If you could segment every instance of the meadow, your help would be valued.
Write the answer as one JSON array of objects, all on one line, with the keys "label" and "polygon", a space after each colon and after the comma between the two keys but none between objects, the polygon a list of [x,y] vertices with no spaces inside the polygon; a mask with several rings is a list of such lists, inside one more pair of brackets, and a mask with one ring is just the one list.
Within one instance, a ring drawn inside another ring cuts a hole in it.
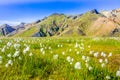
[{"label": "meadow", "polygon": [[82,37],[67,37],[69,38],[61,37],[54,37],[50,38],[0,38],[0,80],[120,80],[120,38],[116,37],[99,37],[93,38],[95,37],[90,38]]}]

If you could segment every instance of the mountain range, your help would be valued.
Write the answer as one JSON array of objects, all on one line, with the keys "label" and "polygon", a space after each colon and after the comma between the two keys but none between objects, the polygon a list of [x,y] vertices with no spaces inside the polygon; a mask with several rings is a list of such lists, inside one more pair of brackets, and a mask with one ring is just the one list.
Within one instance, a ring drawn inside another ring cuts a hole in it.
[{"label": "mountain range", "polygon": [[0,36],[4,36],[11,37],[9,36],[20,37],[40,37],[63,36],[101,36],[108,36],[119,37],[120,35],[120,9],[116,9],[107,11],[100,11],[100,12],[95,9],[90,11],[89,11],[85,13],[77,15],[69,15],[55,13],[51,15],[40,20],[38,20],[34,22],[28,24],[24,23],[22,23],[19,25],[15,26],[11,26],[7,24],[0,26]]}]

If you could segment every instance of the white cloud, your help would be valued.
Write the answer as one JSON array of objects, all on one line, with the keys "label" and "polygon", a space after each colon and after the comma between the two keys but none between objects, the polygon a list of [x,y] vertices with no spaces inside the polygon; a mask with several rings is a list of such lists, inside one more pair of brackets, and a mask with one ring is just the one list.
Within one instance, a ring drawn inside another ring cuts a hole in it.
[{"label": "white cloud", "polygon": [[20,24],[20,22],[12,21],[0,20],[0,25],[7,24],[12,25],[10,26],[14,26]]}]

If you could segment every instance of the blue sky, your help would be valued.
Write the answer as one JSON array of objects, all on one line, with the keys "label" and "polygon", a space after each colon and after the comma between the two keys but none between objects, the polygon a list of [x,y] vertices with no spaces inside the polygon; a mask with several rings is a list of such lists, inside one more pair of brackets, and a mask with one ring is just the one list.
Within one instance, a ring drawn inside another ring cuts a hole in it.
[{"label": "blue sky", "polygon": [[0,0],[0,25],[1,25],[5,23],[12,25],[15,25],[20,23],[21,22],[32,22],[37,20],[40,19],[45,18],[43,17],[48,16],[53,13],[63,13],[69,15],[71,15],[83,13],[92,9],[104,10],[108,10],[118,8],[120,8],[120,0]]}]

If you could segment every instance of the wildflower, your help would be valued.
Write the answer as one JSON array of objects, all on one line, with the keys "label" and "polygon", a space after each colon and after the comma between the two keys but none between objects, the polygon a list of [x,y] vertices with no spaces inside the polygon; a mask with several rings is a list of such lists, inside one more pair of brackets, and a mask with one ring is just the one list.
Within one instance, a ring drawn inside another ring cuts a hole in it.
[{"label": "wildflower", "polygon": [[8,68],[9,64],[6,64],[5,67]]},{"label": "wildflower", "polygon": [[21,60],[23,59],[19,56],[18,59]]},{"label": "wildflower", "polygon": [[20,44],[14,44],[14,48],[17,49],[20,47]]},{"label": "wildflower", "polygon": [[63,55],[65,55],[65,52],[62,52]]},{"label": "wildflower", "polygon": [[71,57],[69,56],[65,59],[69,62],[71,61]]},{"label": "wildflower", "polygon": [[9,42],[8,41],[7,46],[11,46],[12,44],[13,43]]},{"label": "wildflower", "polygon": [[106,54],[103,54],[103,57],[106,57]]},{"label": "wildflower", "polygon": [[50,50],[51,48],[52,47],[47,48]]},{"label": "wildflower", "polygon": [[73,62],[74,60],[72,57],[71,61]]},{"label": "wildflower", "polygon": [[94,68],[90,66],[88,69],[90,71]]},{"label": "wildflower", "polygon": [[60,46],[63,47],[63,45]]},{"label": "wildflower", "polygon": [[29,56],[32,56],[34,54],[30,53]]},{"label": "wildflower", "polygon": [[54,51],[50,51],[51,55],[53,52]]},{"label": "wildflower", "polygon": [[85,66],[88,67],[89,67],[88,63],[85,63]]},{"label": "wildflower", "polygon": [[73,49],[69,49],[69,52],[73,51],[71,50]]},{"label": "wildflower", "polygon": [[69,63],[72,64],[72,62]]},{"label": "wildflower", "polygon": [[19,51],[16,51],[13,56],[14,57],[20,56],[19,55]]},{"label": "wildflower", "polygon": [[75,48],[79,48],[77,47],[79,46],[77,42],[76,41]]},{"label": "wildflower", "polygon": [[10,61],[9,59],[8,64],[13,65],[13,61],[11,59]]},{"label": "wildflower", "polygon": [[44,50],[44,48],[41,48],[40,51],[43,52]]},{"label": "wildflower", "polygon": [[104,54],[104,52],[101,52],[101,56],[105,55]]},{"label": "wildflower", "polygon": [[87,56],[86,59],[88,61],[90,61],[90,57]]},{"label": "wildflower", "polygon": [[109,53],[108,57],[111,57],[112,55],[112,53]]},{"label": "wildflower", "polygon": [[30,49],[29,45],[28,48],[27,46],[25,50],[27,51],[31,50]]},{"label": "wildflower", "polygon": [[76,54],[80,54],[79,50],[78,52],[77,50]]},{"label": "wildflower", "polygon": [[103,59],[99,59],[99,62],[102,63],[103,61]]},{"label": "wildflower", "polygon": [[58,54],[57,54],[53,56],[54,59],[58,59]]},{"label": "wildflower", "polygon": [[76,62],[74,66],[75,69],[81,69],[81,63],[80,62]]},{"label": "wildflower", "polygon": [[57,44],[58,48],[60,47],[59,43],[58,46]]},{"label": "wildflower", "polygon": [[87,59],[86,58],[83,54],[82,59],[83,60]]},{"label": "wildflower", "polygon": [[102,63],[101,66],[102,68],[105,67],[105,63]]},{"label": "wildflower", "polygon": [[10,57],[13,55],[9,54],[6,56],[10,58]]},{"label": "wildflower", "polygon": [[108,63],[108,59],[106,57],[105,62],[106,63]]},{"label": "wildflower", "polygon": [[3,47],[1,51],[2,52],[4,52],[5,51],[5,47]]},{"label": "wildflower", "polygon": [[28,45],[23,51],[24,54],[31,49],[30,48]]},{"label": "wildflower", "polygon": [[98,53],[99,54],[97,51],[95,54],[94,52],[94,57],[98,57]]},{"label": "wildflower", "polygon": [[93,54],[93,51],[90,51],[89,54]]},{"label": "wildflower", "polygon": [[116,76],[119,77],[120,77],[120,71],[119,69],[116,73]]},{"label": "wildflower", "polygon": [[88,48],[92,47],[90,46],[89,44]]},{"label": "wildflower", "polygon": [[111,79],[111,78],[108,74],[106,77],[107,80]]},{"label": "wildflower", "polygon": [[45,52],[45,51],[43,51],[42,53],[44,56]]}]

